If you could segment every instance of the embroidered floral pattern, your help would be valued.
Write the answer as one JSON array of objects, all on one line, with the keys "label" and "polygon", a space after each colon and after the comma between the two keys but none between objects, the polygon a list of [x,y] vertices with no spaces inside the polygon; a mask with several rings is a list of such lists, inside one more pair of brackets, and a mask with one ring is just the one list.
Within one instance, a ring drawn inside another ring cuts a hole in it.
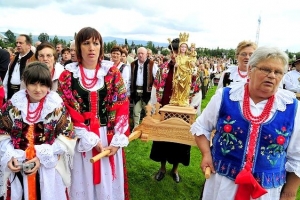
[{"label": "embroidered floral pattern", "polygon": [[232,125],[236,122],[236,120],[232,120],[230,116],[226,116],[228,117],[223,121],[223,126],[220,127],[220,131],[218,131],[222,134],[218,141],[220,143],[222,154],[225,155],[229,153],[237,148],[242,149],[243,147],[242,141],[237,139],[236,135],[239,133],[243,133],[243,132],[238,126],[237,130],[234,130]]},{"label": "embroidered floral pattern", "polygon": [[[63,107],[55,109],[52,113],[50,113],[46,116],[43,122],[39,122],[35,124],[35,136],[34,140],[35,144],[52,144],[58,135],[62,134],[68,137],[73,137],[74,135],[73,129],[71,125],[71,121],[69,115],[65,111]],[[21,149],[25,150],[28,146],[28,141],[25,136],[26,136],[27,130],[29,126],[28,124],[24,123],[20,112],[16,107],[12,106],[12,104],[9,100],[3,107],[0,117],[0,134],[10,134],[13,146],[17,149]]]},{"label": "embroidered floral pattern", "polygon": [[[104,78],[107,91],[107,94],[104,100],[108,116],[107,128],[108,130],[108,135],[114,135],[114,129],[116,121],[117,110],[124,105],[124,102],[127,102],[127,94],[126,87],[121,76],[121,74],[117,68],[118,67],[111,67],[107,73]],[[59,80],[59,84],[58,91],[62,98],[65,104],[69,105],[78,112],[82,113],[84,107],[84,103],[82,98],[78,95],[77,91],[71,89],[72,73],[66,70],[61,75]],[[128,116],[128,113],[125,114]]]},{"label": "embroidered floral pattern", "polygon": [[276,134],[277,132],[277,137],[272,137],[272,135],[271,134],[265,135],[264,134],[263,139],[267,141],[270,144],[267,146],[262,146],[261,149],[261,155],[266,156],[271,165],[275,165],[280,157],[283,156],[284,152],[284,145],[286,142],[286,137],[291,133],[287,132],[286,127],[282,126],[281,130],[275,129]]}]

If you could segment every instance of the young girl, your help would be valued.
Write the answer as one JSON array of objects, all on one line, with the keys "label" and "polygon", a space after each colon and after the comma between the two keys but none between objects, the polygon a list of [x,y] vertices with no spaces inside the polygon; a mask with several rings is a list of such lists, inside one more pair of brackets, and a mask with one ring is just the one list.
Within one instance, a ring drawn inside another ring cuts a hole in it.
[{"label": "young girl", "polygon": [[[28,65],[24,71],[23,78],[26,88],[14,94],[10,100],[2,107],[0,115],[0,196],[5,196],[6,199],[11,199],[15,200],[28,199],[32,200],[39,199],[47,200],[62,199],[67,199],[67,194],[66,189],[70,184],[70,171],[69,164],[71,163],[75,141],[70,139],[73,135],[71,124],[71,119],[66,111],[62,100],[56,92],[50,91],[52,85],[51,74],[46,64],[39,62],[33,62]],[[11,189],[6,192],[7,187]]]}]

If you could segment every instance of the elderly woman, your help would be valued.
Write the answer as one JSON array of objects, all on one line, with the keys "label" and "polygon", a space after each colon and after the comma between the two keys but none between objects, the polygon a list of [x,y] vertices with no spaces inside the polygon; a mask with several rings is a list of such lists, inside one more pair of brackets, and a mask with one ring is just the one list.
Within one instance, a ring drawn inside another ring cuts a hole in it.
[{"label": "elderly woman", "polygon": [[218,88],[224,87],[229,85],[232,82],[246,82],[247,80],[247,64],[249,60],[250,57],[256,49],[257,47],[256,43],[249,41],[244,40],[239,43],[236,49],[236,58],[238,62],[238,66],[231,66],[226,70],[223,72],[221,76],[218,84]]},{"label": "elderly woman", "polygon": [[[210,167],[213,173],[206,181],[203,194],[203,199],[215,200],[220,199],[251,199],[270,200],[295,198],[300,182],[300,148],[299,144],[300,138],[300,126],[295,119],[300,119],[300,111],[297,100],[293,93],[279,88],[279,84],[285,72],[288,61],[287,55],[279,49],[270,47],[260,47],[252,55],[248,63],[248,83],[233,84],[228,87],[219,89],[213,97],[202,114],[191,127],[191,131],[202,154],[201,170],[205,171],[206,167]],[[211,132],[215,128],[216,132],[210,149]]]},{"label": "elderly woman", "polygon": [[[60,64],[56,62],[58,58],[58,54],[56,52],[55,48],[52,44],[47,42],[44,42],[37,46],[37,48],[35,54],[35,58],[39,61],[46,64],[50,70],[52,82],[52,86],[51,90],[53,91],[57,91],[58,85],[58,79],[60,75],[64,70],[64,67]],[[21,84],[21,89],[25,89],[25,86],[23,82]]]}]

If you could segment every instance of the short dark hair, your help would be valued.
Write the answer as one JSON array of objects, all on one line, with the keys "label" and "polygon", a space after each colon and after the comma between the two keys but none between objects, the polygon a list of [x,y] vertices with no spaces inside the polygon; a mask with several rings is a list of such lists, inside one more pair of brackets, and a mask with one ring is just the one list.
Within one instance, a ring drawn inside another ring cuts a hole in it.
[{"label": "short dark hair", "polygon": [[31,39],[28,35],[24,34],[20,34],[19,36],[21,36],[25,37],[26,41],[26,44],[31,45],[32,44],[32,40]]},{"label": "short dark hair", "polygon": [[126,56],[127,58],[128,54],[128,51],[124,48],[123,47],[121,54],[122,56],[123,52]]},{"label": "short dark hair", "polygon": [[119,45],[114,45],[111,49],[110,53],[111,51],[111,53],[117,51],[119,51],[121,55],[122,53],[122,47],[118,46]]},{"label": "short dark hair", "polygon": [[28,84],[40,83],[44,85],[45,85],[51,89],[52,87],[52,80],[50,71],[47,65],[46,64],[41,62],[36,61],[28,64],[25,69],[22,76],[22,79],[27,87]]},{"label": "short dark hair", "polygon": [[35,57],[38,61],[38,55],[39,51],[40,51],[45,48],[49,48],[53,50],[53,54],[55,62],[57,61],[58,57],[58,55],[55,48],[51,43],[47,42],[44,42],[42,43],[36,47]]},{"label": "short dark hair", "polygon": [[99,40],[101,46],[100,49],[99,57],[99,61],[103,59],[104,55],[103,40],[101,35],[96,29],[89,27],[84,27],[86,28],[82,28],[77,34],[75,40],[76,53],[77,57],[79,63],[81,63],[83,58],[81,52],[81,44],[85,41],[91,39],[89,38],[93,38],[95,40]]},{"label": "short dark hair", "polygon": [[70,53],[70,48],[68,47],[66,47],[62,49],[61,54],[65,54],[63,53],[67,51]]}]

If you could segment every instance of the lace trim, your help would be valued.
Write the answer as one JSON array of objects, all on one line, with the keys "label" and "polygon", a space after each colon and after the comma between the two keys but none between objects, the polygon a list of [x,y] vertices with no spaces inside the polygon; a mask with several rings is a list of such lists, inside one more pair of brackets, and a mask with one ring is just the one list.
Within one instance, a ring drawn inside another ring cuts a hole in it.
[{"label": "lace trim", "polygon": [[[97,74],[97,78],[102,80],[103,79],[104,81],[104,76],[106,76],[109,70],[113,65],[113,62],[105,60],[102,60],[101,62],[101,66]],[[80,78],[81,80],[81,76],[78,63],[71,63],[67,65],[66,65],[65,69],[73,73],[73,77],[76,78]]]},{"label": "lace trim", "polygon": [[128,137],[124,134],[115,134],[112,139],[111,143],[110,144],[111,146],[120,147],[126,147],[129,143]]},{"label": "lace trim", "polygon": [[100,140],[100,139],[95,133],[87,131],[86,129],[82,128],[75,127],[75,133],[78,138],[80,138],[77,148],[78,152],[85,152],[90,151],[93,147],[97,145],[97,144]]},{"label": "lace trim", "polygon": [[58,161],[58,159],[57,155],[54,155],[54,149],[55,147],[51,145],[47,144],[43,144],[41,145],[35,145],[36,155],[39,159],[41,164],[43,164],[45,168],[54,168],[56,165]]},{"label": "lace trim", "polygon": [[[275,98],[274,107],[275,109],[281,111],[285,111],[286,109],[286,105],[288,104],[292,104],[294,99],[296,98],[295,94],[294,93],[284,89],[278,88],[278,90],[275,94]],[[231,88],[230,92],[230,100],[235,101],[241,101],[243,100],[244,92],[244,87],[245,83],[238,82],[234,84],[232,84],[229,86],[227,86]]]},{"label": "lace trim", "polygon": [[[43,109],[41,113],[41,119],[44,119],[49,113],[53,112],[53,110],[59,107],[61,107],[63,102],[61,98],[56,92],[52,91],[50,91],[45,100]],[[18,108],[21,112],[22,113],[23,119],[25,119],[23,115],[27,116],[27,101],[26,94],[25,90],[20,90],[19,92],[15,93],[11,99],[12,105]]]}]

